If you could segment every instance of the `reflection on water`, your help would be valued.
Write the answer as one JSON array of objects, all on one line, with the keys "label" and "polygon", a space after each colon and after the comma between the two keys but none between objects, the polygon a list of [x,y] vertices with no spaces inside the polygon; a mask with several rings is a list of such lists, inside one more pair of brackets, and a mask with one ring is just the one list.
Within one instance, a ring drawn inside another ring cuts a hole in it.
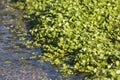
[{"label": "reflection on water", "polygon": [[[41,52],[41,50],[39,49],[35,49],[33,50],[27,49],[19,39],[20,36],[24,36],[23,33],[27,33],[24,22],[22,22],[22,14],[21,14],[16,10],[12,9],[9,7],[8,6],[7,0],[0,0],[0,80],[68,80],[64,78],[58,73],[54,71],[56,70],[50,66],[49,63],[38,63],[37,60],[31,60],[29,57],[33,55],[31,53],[35,51],[37,52]],[[76,79],[72,79],[75,80],[80,80],[80,78]],[[20,26],[22,27],[19,27]]]},{"label": "reflection on water", "polygon": [[[48,64],[46,65],[42,64],[44,63],[39,64],[34,60],[29,59],[29,57],[33,54],[31,54],[34,50],[27,49],[19,39],[19,35],[27,32],[27,30],[25,28],[25,24],[21,21],[22,17],[20,13],[16,10],[13,9],[13,10],[9,7],[7,5],[7,1],[3,0],[0,0],[0,80],[29,80],[33,79],[38,80],[50,80],[47,78],[53,78],[47,75],[50,73],[50,74],[53,73],[48,70],[52,70],[54,75],[55,71],[55,70],[49,67],[49,68],[45,66],[49,66]],[[16,27],[19,26],[23,26],[19,28]],[[43,69],[44,67],[44,71]]]}]

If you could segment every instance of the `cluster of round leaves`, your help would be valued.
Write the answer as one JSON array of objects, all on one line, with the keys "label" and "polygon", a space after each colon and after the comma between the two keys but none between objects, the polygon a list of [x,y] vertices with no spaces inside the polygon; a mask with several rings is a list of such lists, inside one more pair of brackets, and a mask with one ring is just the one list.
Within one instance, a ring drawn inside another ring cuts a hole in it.
[{"label": "cluster of round leaves", "polygon": [[98,80],[117,80],[120,76],[120,53],[118,50],[120,47],[120,0],[25,0],[21,2],[23,3],[18,3],[19,6],[23,11],[24,9],[25,17],[29,23],[33,28],[29,31],[33,37],[32,43],[36,46],[38,46],[42,48],[44,53],[41,58],[45,60],[45,61],[49,61],[50,63],[58,68],[58,71],[62,72],[65,75],[79,75],[86,76],[91,75],[93,79]]}]

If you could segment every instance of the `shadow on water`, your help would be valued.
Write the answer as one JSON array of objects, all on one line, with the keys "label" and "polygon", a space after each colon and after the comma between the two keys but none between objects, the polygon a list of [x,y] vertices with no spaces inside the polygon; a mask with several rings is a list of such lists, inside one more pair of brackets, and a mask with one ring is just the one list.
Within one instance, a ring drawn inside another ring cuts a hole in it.
[{"label": "shadow on water", "polygon": [[[37,60],[33,60],[29,58],[33,55],[30,53],[35,52],[41,52],[41,50],[39,49],[29,49],[24,46],[22,41],[19,40],[20,35],[24,33],[27,33],[24,22],[22,22],[22,15],[18,11],[13,9],[10,7],[9,6],[7,0],[0,0],[0,80],[69,80],[64,78],[59,74],[61,73],[57,73],[54,68],[51,67],[49,63],[45,63],[39,62],[38,64]],[[72,77],[72,80],[82,80],[81,78],[77,78],[73,79]],[[21,26],[22,27],[17,27],[17,26]]]}]

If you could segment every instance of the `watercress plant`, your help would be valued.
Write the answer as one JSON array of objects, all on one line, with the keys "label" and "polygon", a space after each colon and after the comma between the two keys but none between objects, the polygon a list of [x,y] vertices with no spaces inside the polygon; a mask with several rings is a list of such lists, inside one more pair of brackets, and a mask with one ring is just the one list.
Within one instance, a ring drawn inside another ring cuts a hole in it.
[{"label": "watercress plant", "polygon": [[53,66],[57,67],[58,71],[59,71],[65,75],[79,75],[86,76],[91,75],[90,79],[99,80],[116,80],[120,79],[120,53],[118,50],[120,47],[120,0],[23,0],[25,1],[17,2],[17,6],[21,9],[22,9],[25,16],[24,17],[27,21],[32,27],[30,30],[30,32],[33,37],[32,41],[30,42],[34,44],[34,46],[41,47],[43,51],[44,54],[39,56],[45,61],[49,61]]}]

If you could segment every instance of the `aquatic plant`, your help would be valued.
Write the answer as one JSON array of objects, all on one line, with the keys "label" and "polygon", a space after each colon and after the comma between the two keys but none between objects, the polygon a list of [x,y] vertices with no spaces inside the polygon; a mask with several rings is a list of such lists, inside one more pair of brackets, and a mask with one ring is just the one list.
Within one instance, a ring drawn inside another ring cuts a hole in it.
[{"label": "aquatic plant", "polygon": [[34,44],[34,46],[41,47],[43,51],[44,54],[39,56],[45,61],[49,61],[53,66],[57,67],[58,71],[64,74],[65,75],[74,75],[91,76],[90,79],[99,80],[118,80],[120,77],[120,53],[118,50],[120,47],[120,0],[24,0],[24,2],[18,2],[17,5],[19,8],[23,10],[25,16],[24,17],[27,21],[32,27],[30,30],[30,32],[33,37],[32,41],[30,43]]}]

